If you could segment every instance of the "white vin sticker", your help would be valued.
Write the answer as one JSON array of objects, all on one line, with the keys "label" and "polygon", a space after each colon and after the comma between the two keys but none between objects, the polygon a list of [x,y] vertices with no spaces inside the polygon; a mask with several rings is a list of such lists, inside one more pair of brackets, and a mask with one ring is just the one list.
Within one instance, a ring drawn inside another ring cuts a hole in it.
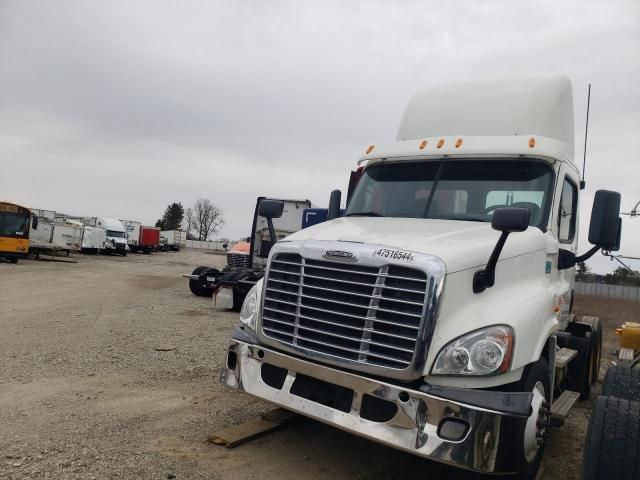
[{"label": "white vin sticker", "polygon": [[414,260],[414,256],[412,253],[404,251],[381,248],[381,249],[376,250],[373,254],[374,257],[378,257],[402,261],[411,262]]}]

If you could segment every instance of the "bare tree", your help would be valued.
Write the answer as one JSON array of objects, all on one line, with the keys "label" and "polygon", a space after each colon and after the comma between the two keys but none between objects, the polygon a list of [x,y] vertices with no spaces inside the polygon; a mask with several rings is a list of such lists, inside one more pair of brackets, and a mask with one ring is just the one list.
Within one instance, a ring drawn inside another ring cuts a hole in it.
[{"label": "bare tree", "polygon": [[185,212],[184,222],[185,228],[189,235],[195,237],[199,240],[208,240],[210,236],[216,233],[225,222],[223,216],[222,211],[208,199],[199,198],[196,202],[193,208],[187,208]]},{"label": "bare tree", "polygon": [[189,207],[185,211],[183,222],[183,228],[187,235],[187,239],[192,240],[196,239],[194,235],[194,231],[196,230],[195,226],[194,215],[193,209]]}]

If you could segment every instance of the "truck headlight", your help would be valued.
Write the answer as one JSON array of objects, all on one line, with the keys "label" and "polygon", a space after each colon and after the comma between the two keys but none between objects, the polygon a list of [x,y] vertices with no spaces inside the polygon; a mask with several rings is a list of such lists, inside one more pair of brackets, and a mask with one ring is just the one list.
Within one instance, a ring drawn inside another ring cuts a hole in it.
[{"label": "truck headlight", "polygon": [[256,328],[257,306],[257,286],[254,285],[250,290],[246,296],[243,303],[240,313],[240,321],[250,329],[255,332]]},{"label": "truck headlight", "polygon": [[514,340],[513,330],[509,327],[500,325],[481,329],[462,336],[445,346],[438,355],[430,374],[437,375],[489,375],[505,372],[509,367],[512,355]]}]

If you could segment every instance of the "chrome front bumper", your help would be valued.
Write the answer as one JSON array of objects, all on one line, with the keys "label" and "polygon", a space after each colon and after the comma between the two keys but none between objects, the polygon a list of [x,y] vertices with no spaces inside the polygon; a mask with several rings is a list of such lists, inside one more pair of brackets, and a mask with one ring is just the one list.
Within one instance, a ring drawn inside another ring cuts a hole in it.
[{"label": "chrome front bumper", "polygon": [[[219,377],[222,383],[232,388],[243,391],[287,409],[392,447],[434,460],[485,473],[508,473],[514,471],[513,435],[526,421],[526,415],[474,406],[421,391],[392,384],[307,361],[255,344],[233,338],[227,353],[226,362]],[[293,393],[292,389],[298,375],[353,391],[352,402],[343,411]],[[375,397],[398,407],[388,421],[375,421],[364,418],[363,401],[365,397]],[[262,371],[265,364],[287,370],[280,389],[265,383]],[[450,420],[467,426],[465,433],[454,441],[442,438],[442,425]],[[504,405],[508,404],[510,397],[500,394]]]}]

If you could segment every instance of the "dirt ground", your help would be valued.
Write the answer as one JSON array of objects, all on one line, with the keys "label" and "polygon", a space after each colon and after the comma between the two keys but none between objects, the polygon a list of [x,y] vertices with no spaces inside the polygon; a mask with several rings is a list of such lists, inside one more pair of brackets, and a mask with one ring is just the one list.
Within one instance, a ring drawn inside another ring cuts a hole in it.
[{"label": "dirt ground", "polygon": [[[211,299],[194,297],[179,274],[190,272],[196,265],[222,266],[224,257],[193,251],[121,257],[78,256],[73,264],[27,261],[14,265],[0,263],[0,479],[52,478],[61,479],[166,479],[301,479],[427,479],[478,478],[463,472],[414,457],[305,419],[229,451],[206,441],[207,435],[272,409],[270,405],[220,386],[217,379],[231,329],[237,321],[237,314],[212,310]],[[578,479],[590,402],[580,402],[563,428],[552,431],[545,456],[545,479]],[[598,300],[577,298],[576,309],[605,317],[612,326],[616,319],[613,306]],[[607,355],[616,349],[611,328],[607,329]],[[631,317],[640,318],[639,304],[626,306]]]}]

